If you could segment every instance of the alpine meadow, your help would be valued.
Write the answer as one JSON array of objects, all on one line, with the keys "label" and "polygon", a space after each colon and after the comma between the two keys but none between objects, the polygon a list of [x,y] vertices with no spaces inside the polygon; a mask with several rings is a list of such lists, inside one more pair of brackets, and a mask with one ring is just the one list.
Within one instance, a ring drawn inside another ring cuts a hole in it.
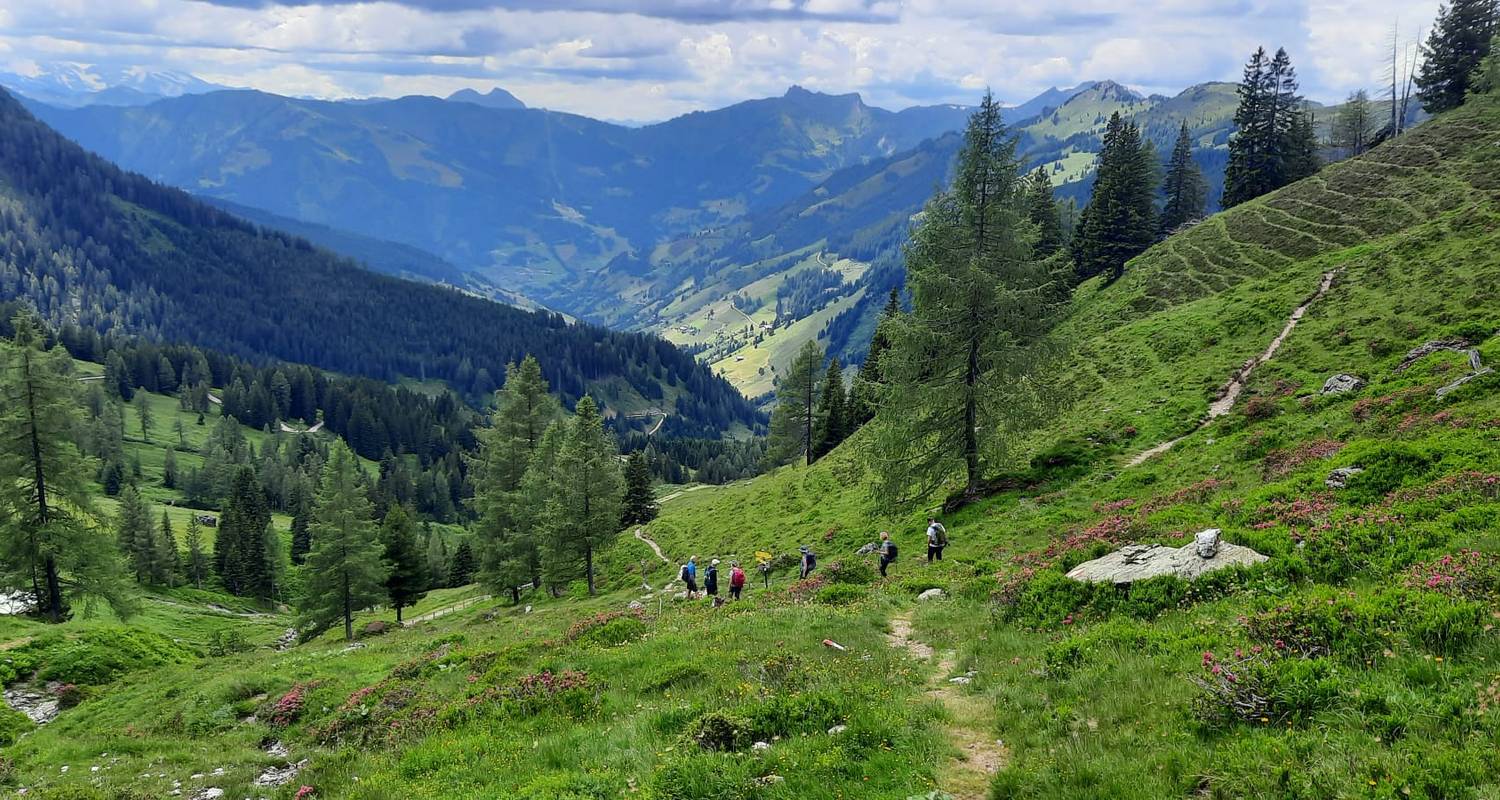
[{"label": "alpine meadow", "polygon": [[0,13],[0,795],[46,800],[1059,800],[1500,799],[1500,1],[1142,5],[1041,9],[1019,3],[619,2],[180,0],[62,4],[17,0]]}]

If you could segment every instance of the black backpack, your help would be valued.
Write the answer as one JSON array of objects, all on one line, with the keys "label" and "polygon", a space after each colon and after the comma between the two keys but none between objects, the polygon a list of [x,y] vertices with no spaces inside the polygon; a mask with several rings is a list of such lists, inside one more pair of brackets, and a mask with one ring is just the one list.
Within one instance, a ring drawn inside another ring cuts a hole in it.
[{"label": "black backpack", "polygon": [[888,541],[887,546],[887,553],[886,558],[891,561],[896,560],[898,553],[898,547],[894,541]]},{"label": "black backpack", "polygon": [[816,555],[810,551],[806,554],[807,572],[811,573],[816,567]]}]

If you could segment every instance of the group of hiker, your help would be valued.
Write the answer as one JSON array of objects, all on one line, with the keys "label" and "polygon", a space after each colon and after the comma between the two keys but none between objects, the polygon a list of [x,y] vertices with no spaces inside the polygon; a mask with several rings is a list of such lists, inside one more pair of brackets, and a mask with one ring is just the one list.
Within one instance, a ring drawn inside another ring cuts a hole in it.
[{"label": "group of hiker", "polygon": [[[677,578],[685,584],[687,599],[695,599],[702,595],[713,599],[716,606],[725,601],[719,596],[719,558],[712,559],[703,571],[700,591],[698,556],[692,556],[680,568]],[[934,517],[929,517],[926,533],[928,562],[941,561],[948,540],[946,528]],[[880,531],[880,540],[875,552],[879,555],[879,572],[882,577],[887,577],[889,566],[898,558],[898,546],[887,531]],[[730,561],[729,597],[734,600],[741,599],[746,580],[746,573],[738,561]],[[799,579],[807,579],[816,568],[816,556],[807,545],[799,547]],[[769,560],[762,560],[758,567],[768,582],[770,568]],[[769,559],[769,554],[761,554],[765,559]]]}]

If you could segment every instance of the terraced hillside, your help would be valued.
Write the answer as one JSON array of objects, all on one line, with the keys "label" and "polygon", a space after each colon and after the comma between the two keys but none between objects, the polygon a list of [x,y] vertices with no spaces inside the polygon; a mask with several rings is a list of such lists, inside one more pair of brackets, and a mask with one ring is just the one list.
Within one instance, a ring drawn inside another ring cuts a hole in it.
[{"label": "terraced hillside", "polygon": [[[787,468],[739,485],[679,493],[638,537],[622,535],[600,564],[607,595],[591,600],[529,596],[517,608],[492,600],[349,647],[325,639],[291,651],[186,654],[179,663],[119,678],[8,748],[8,785],[42,798],[221,796],[709,800],[1275,797],[1486,798],[1500,793],[1500,560],[1500,376],[1484,374],[1439,397],[1437,391],[1474,372],[1470,356],[1420,345],[1465,339],[1482,365],[1500,364],[1499,101],[1472,103],[1364,159],[1225,214],[1142,255],[1114,286],[1086,285],[1063,329],[1077,345],[1053,372],[1064,401],[1055,420],[1031,442],[1031,464],[993,465],[993,495],[946,517],[952,543],[941,564],[922,560],[923,510],[884,514],[864,489],[872,465],[858,436],[809,469]],[[1177,545],[1210,526],[1271,560],[1190,583],[1173,578],[1095,587],[1064,578],[1067,569],[1130,541]],[[724,608],[677,601],[667,585],[684,557],[752,560],[758,550],[775,555],[768,590],[753,569],[747,599]],[[1272,341],[1330,271],[1335,276],[1268,361],[1242,377],[1247,389],[1230,413],[1198,427],[1230,376]],[[885,581],[855,548],[890,529],[902,553]],[[807,581],[794,581],[786,554],[809,543],[823,566]],[[1334,373],[1356,374],[1367,383],[1343,395],[1319,393]],[[1186,433],[1177,447],[1131,467],[1139,452]],[[288,783],[268,787],[255,781],[289,766],[300,768]],[[1328,222],[1369,232],[1357,241]],[[934,587],[946,598],[914,599]]]}]

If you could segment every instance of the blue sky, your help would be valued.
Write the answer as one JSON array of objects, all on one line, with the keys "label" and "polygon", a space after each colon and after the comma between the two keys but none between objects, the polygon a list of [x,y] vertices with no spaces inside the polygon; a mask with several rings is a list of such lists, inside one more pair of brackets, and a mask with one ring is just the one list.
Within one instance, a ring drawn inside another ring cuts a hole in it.
[{"label": "blue sky", "polygon": [[529,104],[615,119],[652,120],[784,91],[790,83],[833,93],[858,91],[873,103],[892,108],[943,102],[972,102],[986,85],[1005,101],[1020,102],[1048,87],[1109,78],[1146,91],[1173,93],[1195,82],[1236,79],[1246,55],[1258,45],[1287,47],[1310,98],[1335,101],[1356,88],[1378,89],[1389,60],[1390,29],[1399,20],[1404,40],[1432,22],[1438,0],[1173,0],[1030,2],[995,0],[404,0],[366,3],[264,0],[8,0],[0,6],[0,70],[27,73],[56,62],[185,71],[218,83],[290,94],[324,97],[450,93],[458,88],[504,86]]}]

